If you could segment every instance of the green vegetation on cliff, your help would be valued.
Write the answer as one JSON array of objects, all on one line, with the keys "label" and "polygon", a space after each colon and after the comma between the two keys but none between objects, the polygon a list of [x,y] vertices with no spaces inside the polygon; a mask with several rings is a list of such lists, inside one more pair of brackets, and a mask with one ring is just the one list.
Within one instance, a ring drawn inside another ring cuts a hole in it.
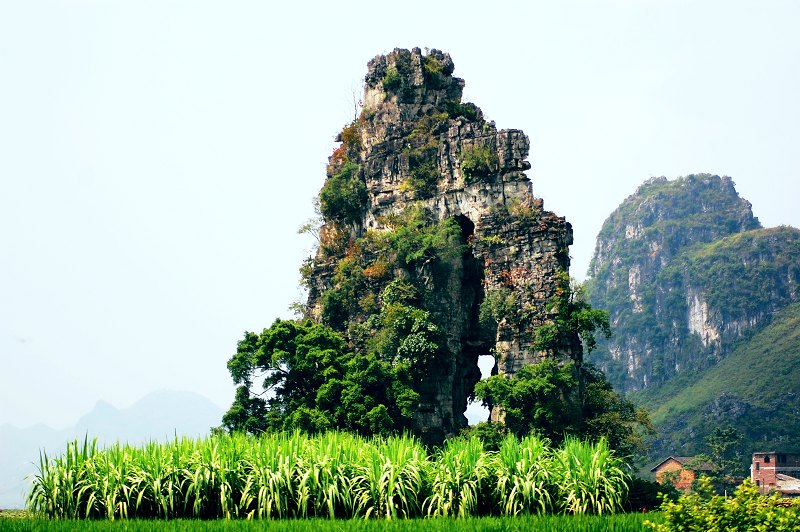
[{"label": "green vegetation on cliff", "polygon": [[756,309],[763,309],[766,313],[782,307],[796,298],[796,289],[791,288],[800,278],[800,230],[785,226],[776,228],[762,229],[735,234],[708,244],[691,247],[663,270],[659,277],[665,281],[683,276],[691,285],[700,288],[709,307],[719,311],[724,322],[745,319]]},{"label": "green vegetation on cliff", "polygon": [[497,171],[498,161],[497,155],[487,146],[475,146],[462,150],[462,156],[461,169],[468,182],[481,177],[489,175]]},{"label": "green vegetation on cliff", "polygon": [[590,273],[594,278],[611,265],[604,258],[610,256],[639,260],[639,256],[626,257],[623,251],[627,247],[633,251],[641,241],[663,240],[672,252],[691,244],[712,241],[722,236],[760,227],[758,219],[753,217],[749,202],[739,197],[731,178],[705,174],[693,174],[670,181],[664,177],[652,178],[644,183],[609,216],[598,235],[597,252],[590,265]]},{"label": "green vegetation on cliff", "polygon": [[652,410],[659,436],[653,443],[653,453],[686,455],[702,451],[701,441],[716,428],[734,426],[743,433],[743,456],[764,448],[797,449],[800,398],[795,395],[800,339],[796,333],[798,310],[793,304],[800,300],[800,230],[789,227],[760,229],[747,201],[739,197],[730,179],[704,174],[668,181],[663,178],[647,181],[608,218],[599,236],[587,286],[593,305],[609,310],[615,334],[610,341],[602,341],[591,360],[603,368],[615,385],[634,393],[633,399]]},{"label": "green vegetation on cliff", "polygon": [[598,348],[594,361],[606,370],[613,384],[627,391],[662,385],[682,371],[705,369],[727,354],[748,328],[724,329],[732,320],[759,321],[792,298],[785,289],[789,279],[798,277],[793,264],[799,241],[790,228],[759,231],[748,202],[739,197],[730,178],[700,174],[669,181],[663,178],[647,181],[609,217],[599,235],[587,285],[592,305],[609,310],[615,337]]},{"label": "green vegetation on cliff", "polygon": [[778,448],[787,452],[800,452],[800,414],[798,410],[797,384],[800,380],[800,303],[795,303],[779,311],[769,324],[716,365],[694,380],[642,393],[639,399],[652,410],[653,421],[661,428],[660,449],[682,447],[690,453],[700,450],[698,443],[717,426],[734,426],[743,434],[748,452]]},{"label": "green vegetation on cliff", "polygon": [[[425,304],[422,283],[413,273],[423,264],[437,271],[439,267],[446,268],[447,261],[460,257],[467,249],[465,240],[457,223],[452,219],[433,221],[429,212],[419,205],[414,205],[384,221],[387,231],[368,231],[364,237],[351,240],[343,257],[335,264],[333,280],[335,284],[322,295],[321,317],[324,323],[341,332],[346,333],[352,324],[369,322],[371,316],[379,314],[382,310],[381,292],[394,280],[401,280],[417,295],[405,302],[419,307]],[[372,325],[381,325],[373,320]]]},{"label": "green vegetation on cliff", "polygon": [[348,160],[342,168],[327,180],[320,194],[321,213],[327,219],[345,223],[355,223],[360,219],[367,199],[367,191],[363,179],[359,175],[359,165]]}]

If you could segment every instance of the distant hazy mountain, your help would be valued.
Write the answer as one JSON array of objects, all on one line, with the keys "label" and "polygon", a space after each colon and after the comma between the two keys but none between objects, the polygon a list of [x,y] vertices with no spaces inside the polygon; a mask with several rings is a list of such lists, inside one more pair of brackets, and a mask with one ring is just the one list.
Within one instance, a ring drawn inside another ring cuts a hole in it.
[{"label": "distant hazy mountain", "polygon": [[116,441],[121,441],[136,444],[155,439],[163,440],[178,436],[202,436],[208,434],[210,427],[220,425],[223,410],[207,398],[192,392],[166,391],[150,393],[128,408],[118,409],[104,401],[99,401],[91,411],[79,419],[74,427],[62,430],[55,430],[44,425],[37,425],[22,429],[9,425],[0,425],[0,508],[20,508],[24,506],[24,498],[30,484],[25,478],[36,473],[39,457],[39,452],[42,448],[51,456],[63,452],[67,442],[75,438],[96,437],[101,446]]},{"label": "distant hazy mountain", "polygon": [[19,508],[24,507],[24,497],[30,484],[25,478],[37,471],[34,463],[38,464],[39,449],[44,447],[49,453],[60,447],[64,447],[68,438],[66,431],[58,431],[43,425],[38,425],[24,429],[19,429],[13,426],[6,424],[0,427],[0,509]]},{"label": "distant hazy mountain", "polygon": [[91,411],[79,419],[71,433],[76,436],[82,436],[87,433],[98,438],[101,444],[118,440],[136,443],[150,439],[159,439],[170,438],[179,435],[196,436],[209,434],[209,427],[219,425],[224,412],[207,398],[191,392],[165,391],[158,391],[145,396],[129,408],[120,410],[103,401],[99,401]]}]

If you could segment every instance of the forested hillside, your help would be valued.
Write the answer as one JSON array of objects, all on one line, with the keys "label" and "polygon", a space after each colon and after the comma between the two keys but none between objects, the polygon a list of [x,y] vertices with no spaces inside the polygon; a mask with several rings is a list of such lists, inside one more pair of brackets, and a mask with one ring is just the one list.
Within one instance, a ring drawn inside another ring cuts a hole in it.
[{"label": "forested hillside", "polygon": [[800,452],[800,410],[798,406],[798,384],[800,380],[800,303],[795,303],[776,313],[771,322],[748,341],[743,342],[729,356],[697,378],[678,379],[656,391],[647,390],[640,397],[652,410],[653,421],[659,426],[661,435],[654,451],[666,454],[678,448],[690,454],[702,451],[702,441],[718,426],[726,425],[734,427],[742,433],[747,445],[761,449],[779,449],[789,452]]},{"label": "forested hillside", "polygon": [[690,454],[700,449],[704,436],[716,427],[734,425],[746,435],[746,455],[757,447],[795,446],[798,381],[792,378],[800,345],[793,331],[798,311],[792,304],[800,300],[800,230],[790,227],[762,228],[752,213],[750,203],[738,196],[731,178],[701,174],[670,180],[659,178],[647,181],[612,213],[600,232],[586,287],[593,305],[609,311],[614,334],[610,340],[601,343],[591,360],[605,370],[611,382],[653,410],[660,433],[653,450],[657,453]]}]

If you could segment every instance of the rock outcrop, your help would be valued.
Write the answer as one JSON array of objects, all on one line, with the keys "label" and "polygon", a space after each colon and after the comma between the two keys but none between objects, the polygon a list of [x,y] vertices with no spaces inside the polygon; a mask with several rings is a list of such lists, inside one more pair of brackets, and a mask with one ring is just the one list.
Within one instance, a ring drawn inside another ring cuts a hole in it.
[{"label": "rock outcrop", "polygon": [[[358,119],[344,129],[337,139],[343,143],[330,157],[326,184],[321,193],[323,220],[319,251],[306,268],[309,315],[347,333],[353,323],[364,323],[382,302],[375,300],[393,279],[406,279],[422,291],[422,304],[444,336],[447,352],[420,381],[421,400],[416,422],[420,431],[434,441],[467,425],[464,413],[475,383],[479,380],[478,356],[495,355],[497,372],[510,374],[544,356],[570,357],[579,350],[576,337],[564,337],[546,348],[533,346],[536,327],[551,321],[558,309],[550,304],[558,288],[564,286],[569,265],[568,247],[572,242],[571,226],[562,218],[544,210],[542,200],[534,196],[527,176],[529,140],[521,130],[498,130],[474,104],[461,102],[464,81],[452,75],[454,66],[450,56],[435,49],[424,55],[419,49],[395,51],[375,57],[368,65],[362,111]],[[395,231],[399,220],[411,212],[423,213],[428,227],[451,219],[458,223],[460,252],[398,260],[399,250],[371,245],[377,236]],[[351,283],[345,271],[350,263],[360,272],[359,283]],[[509,312],[493,312],[493,301]],[[336,299],[337,313],[330,311]],[[328,294],[338,291],[337,299]]]},{"label": "rock outcrop", "polygon": [[608,309],[615,334],[611,340],[600,345],[593,358],[617,388],[629,392],[660,386],[680,374],[697,373],[709,368],[728,355],[738,343],[768,323],[773,313],[798,299],[800,276],[800,230],[787,227],[763,229],[752,213],[750,203],[738,196],[731,178],[700,174],[669,181],[664,177],[648,180],[608,218],[598,236],[595,255],[590,267],[588,288],[593,306]]}]

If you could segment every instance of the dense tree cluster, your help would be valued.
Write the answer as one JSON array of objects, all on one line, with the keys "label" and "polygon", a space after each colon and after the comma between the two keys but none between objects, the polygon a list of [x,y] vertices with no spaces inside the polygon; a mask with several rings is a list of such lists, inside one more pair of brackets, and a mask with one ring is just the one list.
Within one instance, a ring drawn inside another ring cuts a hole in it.
[{"label": "dense tree cluster", "polygon": [[[375,355],[352,352],[342,337],[328,327],[308,321],[301,322],[279,320],[260,334],[246,333],[228,367],[238,387],[234,404],[223,418],[223,423],[230,431],[243,430],[253,433],[298,429],[313,433],[334,429],[347,430],[366,435],[377,434],[386,435],[410,428],[414,406],[418,396],[411,386],[410,364],[406,360],[395,363],[378,359]],[[266,397],[253,396],[251,389],[256,374],[264,378],[263,385]]]},{"label": "dense tree cluster", "polygon": [[[635,407],[633,403],[615,392],[602,372],[591,365],[584,365],[579,370],[575,363],[560,364],[551,358],[538,363],[523,367],[512,377],[496,375],[478,383],[475,390],[476,396],[488,403],[502,408],[504,425],[507,430],[520,437],[533,433],[539,434],[558,444],[569,436],[587,437],[591,439],[605,438],[611,447],[624,456],[631,456],[645,447],[644,437],[651,429],[649,419],[644,411]],[[585,388],[582,396],[578,392],[581,381]]]},{"label": "dense tree cluster", "polygon": [[597,346],[596,333],[608,338],[611,333],[607,312],[593,308],[586,300],[582,287],[573,282],[564,274],[549,306],[555,311],[556,315],[552,323],[541,326],[535,332],[536,348],[545,352],[556,349],[560,338],[566,335],[577,335],[581,342],[571,361],[564,363],[554,358],[545,358],[541,362],[520,368],[514,376],[494,375],[476,385],[475,395],[487,405],[501,407],[504,427],[519,437],[532,433],[537,433],[559,443],[569,436],[587,437],[592,439],[605,438],[610,446],[626,457],[645,450],[644,437],[653,430],[647,413],[616,392],[600,369],[583,361],[584,347],[589,354]]},{"label": "dense tree cluster", "polygon": [[[260,334],[246,333],[227,366],[238,387],[235,400],[222,422],[229,431],[263,432],[299,429],[312,433],[333,429],[346,430],[365,435],[386,435],[414,429],[413,416],[419,397],[414,385],[447,354],[439,330],[428,312],[419,307],[420,296],[413,283],[395,278],[380,292],[380,309],[363,322],[348,324],[348,340],[329,326],[315,322],[278,320]],[[522,368],[512,377],[497,374],[477,384],[475,394],[487,404],[502,408],[504,423],[474,431],[490,446],[507,431],[521,437],[535,432],[557,444],[570,436],[604,439],[621,454],[629,457],[644,447],[644,435],[652,429],[646,413],[615,392],[603,373],[592,365],[582,363],[582,348],[573,361],[564,363],[552,358]],[[609,334],[607,315],[586,303],[578,286],[569,286],[568,277],[563,290],[557,293],[560,310],[553,326],[547,326],[543,336],[577,333],[589,352],[595,347],[595,333]],[[403,261],[413,262],[424,244],[402,252]],[[263,392],[255,393],[254,380],[261,377]]]},{"label": "dense tree cluster", "polygon": [[704,439],[704,448],[702,453],[695,456],[693,465],[698,468],[702,465],[708,466],[703,471],[703,476],[709,477],[710,484],[718,494],[733,490],[748,474],[743,465],[742,443],[743,435],[739,430],[731,426],[717,426]]}]

